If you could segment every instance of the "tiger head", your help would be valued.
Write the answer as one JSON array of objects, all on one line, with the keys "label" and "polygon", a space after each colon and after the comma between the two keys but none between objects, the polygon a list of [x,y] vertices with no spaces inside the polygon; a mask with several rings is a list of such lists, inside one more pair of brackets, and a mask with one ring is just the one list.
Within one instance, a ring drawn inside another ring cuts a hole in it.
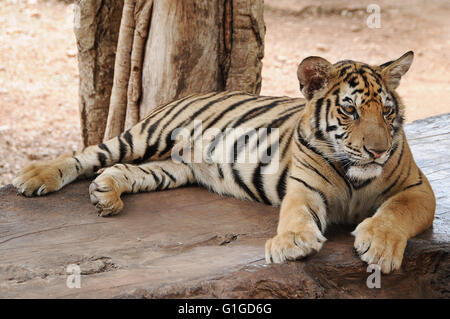
[{"label": "tiger head", "polygon": [[340,162],[350,179],[361,180],[373,178],[380,175],[385,164],[401,137],[401,130],[404,114],[404,108],[398,96],[394,90],[398,87],[401,77],[407,72],[413,60],[413,54],[411,50],[395,61],[391,61],[378,66],[370,66],[366,64],[347,60],[332,64],[321,57],[309,57],[303,60],[299,66],[297,74],[300,84],[300,89],[308,102],[306,107],[301,126],[305,124],[309,128],[308,141],[325,155],[329,160]]}]

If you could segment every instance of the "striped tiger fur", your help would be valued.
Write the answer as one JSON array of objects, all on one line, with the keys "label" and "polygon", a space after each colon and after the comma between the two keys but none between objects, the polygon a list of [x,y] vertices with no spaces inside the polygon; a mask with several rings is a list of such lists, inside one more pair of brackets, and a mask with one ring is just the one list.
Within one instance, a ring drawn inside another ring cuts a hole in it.
[{"label": "striped tiger fur", "polygon": [[[329,223],[359,223],[354,232],[356,249],[364,261],[370,264],[378,263],[385,274],[400,267],[407,240],[430,226],[434,217],[435,199],[429,182],[414,162],[402,128],[404,107],[395,91],[402,75],[406,73],[413,61],[413,52],[408,52],[399,59],[377,66],[351,61],[343,61],[333,64],[319,57],[310,57],[303,60],[298,69],[300,88],[306,99],[283,97],[258,96],[241,92],[226,92],[192,95],[157,108],[137,125],[107,142],[45,162],[34,163],[25,168],[13,182],[18,191],[26,196],[38,196],[56,191],[81,176],[89,176],[100,173],[90,185],[90,198],[101,216],[115,215],[123,209],[121,194],[169,189],[192,183],[197,183],[217,193],[277,206],[281,206],[277,235],[266,242],[266,261],[276,263],[300,258],[320,250],[325,240],[324,233]],[[258,155],[256,161],[236,161],[243,154],[260,152],[260,145],[265,145],[262,151],[270,153],[270,160],[264,162]],[[233,142],[221,145],[217,135],[227,136],[229,129],[244,129]],[[222,161],[209,161],[204,157],[194,161],[198,149],[211,155],[222,154]],[[182,127],[193,139],[180,141],[174,134]],[[232,161],[223,161],[227,154],[232,154]],[[208,138],[204,137],[211,131],[216,132]]]}]

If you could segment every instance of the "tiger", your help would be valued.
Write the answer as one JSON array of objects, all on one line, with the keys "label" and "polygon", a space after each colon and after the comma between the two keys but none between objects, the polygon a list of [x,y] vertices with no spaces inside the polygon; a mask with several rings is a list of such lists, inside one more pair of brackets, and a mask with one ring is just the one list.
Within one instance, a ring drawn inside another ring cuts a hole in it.
[{"label": "tiger", "polygon": [[[190,95],[153,109],[150,114],[134,126],[108,141],[63,155],[53,160],[31,163],[12,181],[19,193],[27,196],[41,196],[58,190],[80,177],[95,177],[89,187],[90,199],[101,217],[116,215],[123,209],[121,194],[165,190],[192,184],[197,184],[219,194],[280,207],[279,220],[275,236],[267,240],[265,246],[266,263],[279,263],[300,259],[320,251],[326,240],[325,233],[329,225],[343,223],[357,225],[353,232],[355,250],[364,262],[378,265],[384,274],[400,269],[408,239],[430,227],[433,221],[436,202],[430,183],[415,163],[406,139],[403,127],[405,108],[396,91],[402,77],[409,69],[415,55],[410,50],[398,59],[379,65],[374,65],[348,60],[331,63],[322,57],[312,56],[305,58],[298,66],[297,74],[302,98],[263,96],[237,91],[214,92]],[[227,143],[223,139],[237,130],[236,138]]]}]

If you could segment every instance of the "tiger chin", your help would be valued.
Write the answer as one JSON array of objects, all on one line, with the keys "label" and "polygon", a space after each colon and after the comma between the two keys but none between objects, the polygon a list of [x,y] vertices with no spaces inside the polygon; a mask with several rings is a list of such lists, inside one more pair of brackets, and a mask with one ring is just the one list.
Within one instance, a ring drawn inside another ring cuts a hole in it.
[{"label": "tiger chin", "polygon": [[[121,194],[164,190],[193,183],[197,183],[217,193],[280,207],[280,216],[276,235],[267,241],[265,247],[266,261],[277,263],[299,259],[319,251],[324,244],[327,226],[333,223],[346,223],[359,224],[352,233],[355,238],[354,247],[364,262],[379,265],[384,274],[400,269],[407,240],[431,226],[434,216],[436,201],[429,182],[414,162],[403,129],[404,107],[395,90],[414,60],[411,50],[398,59],[379,65],[373,65],[347,60],[333,64],[320,57],[308,57],[300,63],[297,73],[303,98],[258,96],[242,92],[224,92],[192,95],[156,108],[138,124],[109,141],[48,161],[33,163],[24,169],[12,183],[24,196],[41,196],[58,190],[81,176],[98,175],[89,187],[90,197],[100,216],[117,215],[123,208]],[[200,122],[206,133],[215,129],[215,136],[228,135],[228,129],[250,128],[232,144],[226,144],[215,138],[190,142],[192,154],[196,153],[200,145],[207,150],[210,158],[220,158],[233,151],[235,161],[247,150],[259,151],[258,147],[277,134],[269,163],[258,156],[256,161],[248,163],[213,160],[192,161],[187,156],[176,157],[177,151],[183,148],[172,135],[181,127],[194,136]]]}]

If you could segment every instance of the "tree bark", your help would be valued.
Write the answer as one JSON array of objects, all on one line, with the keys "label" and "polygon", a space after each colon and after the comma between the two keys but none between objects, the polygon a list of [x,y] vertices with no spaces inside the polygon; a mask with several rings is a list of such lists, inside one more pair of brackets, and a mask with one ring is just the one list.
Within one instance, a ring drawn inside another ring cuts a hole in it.
[{"label": "tree bark", "polygon": [[135,20],[134,13],[137,0],[125,0],[123,10],[118,41],[116,55],[114,70],[115,70],[112,90],[111,95],[105,136],[113,137],[119,135],[124,129],[125,118],[127,107],[127,101],[128,85],[130,74],[131,60],[131,56],[133,44],[133,39],[135,31]]},{"label": "tree bark", "polygon": [[261,72],[264,47],[264,39],[265,29],[263,19],[263,1],[239,0],[212,1],[208,0],[193,0],[187,1],[165,0],[155,0],[149,36],[147,43],[143,67],[143,75],[142,98],[140,108],[140,118],[144,117],[155,107],[192,93],[228,90],[240,90],[259,94],[261,85]]},{"label": "tree bark", "polygon": [[[79,16],[84,18],[76,29],[80,53],[80,109],[82,118],[83,140],[86,145],[98,143],[102,138],[102,131],[106,140],[118,135],[125,129],[129,128],[147,115],[153,108],[190,94],[227,90],[239,90],[258,94],[261,86],[261,72],[264,44],[263,0],[126,0],[119,5],[111,0],[103,1],[79,1]],[[97,12],[104,12],[99,8],[111,5],[110,17],[99,17]],[[119,33],[116,25],[119,7],[123,9]],[[115,64],[109,59],[114,55],[113,44],[118,42]],[[96,51],[106,51],[110,54],[100,56]],[[101,57],[109,58],[106,64]],[[110,76],[109,80],[101,77],[100,72],[102,76]],[[79,45],[87,41],[90,45]]]},{"label": "tree bark", "polygon": [[125,128],[130,128],[139,121],[139,100],[142,93],[142,66],[143,62],[145,45],[148,35],[150,19],[153,6],[153,0],[141,0],[137,5],[137,11],[135,15],[136,25],[136,30],[134,34],[133,45],[133,49],[131,55],[131,66],[127,97],[128,99],[127,104]]},{"label": "tree bark", "polygon": [[115,54],[121,19],[123,4],[123,0],[81,0],[76,2],[74,7],[75,13],[74,30],[77,41],[80,82],[79,83],[79,105],[83,144],[86,146],[101,143],[104,135],[109,107],[111,92],[113,81]]}]

